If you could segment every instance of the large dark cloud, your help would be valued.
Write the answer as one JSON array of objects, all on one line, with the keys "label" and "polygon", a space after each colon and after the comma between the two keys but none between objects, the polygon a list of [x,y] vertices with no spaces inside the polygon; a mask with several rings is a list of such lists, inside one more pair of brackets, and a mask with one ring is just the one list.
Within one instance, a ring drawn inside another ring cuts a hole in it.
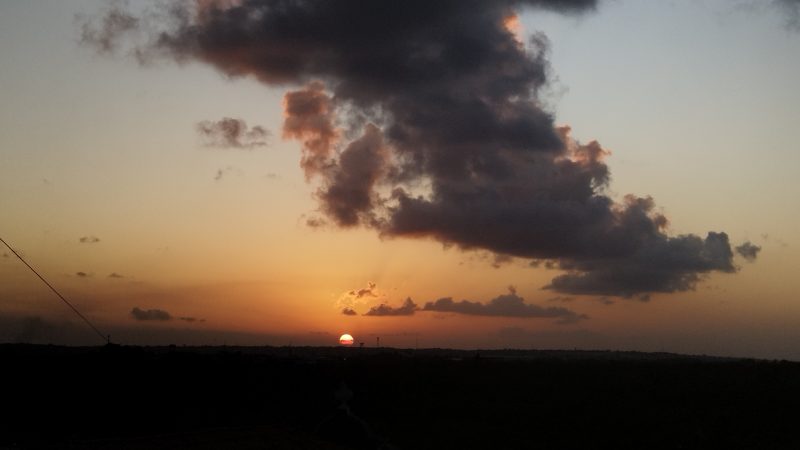
[{"label": "large dark cloud", "polygon": [[216,121],[201,121],[196,126],[196,130],[205,141],[206,145],[214,147],[225,148],[252,148],[267,145],[266,139],[269,137],[269,131],[265,128],[258,125],[249,128],[245,120],[225,117]]},{"label": "large dark cloud", "polygon": [[523,298],[517,295],[515,289],[510,289],[509,293],[493,298],[487,303],[474,302],[467,300],[455,301],[449,297],[426,303],[421,310],[425,311],[446,312],[469,315],[528,318],[557,318],[559,323],[573,323],[589,317],[562,307],[542,307],[537,305],[525,303]]},{"label": "large dark cloud", "polygon": [[130,313],[132,317],[136,320],[141,321],[168,321],[172,319],[171,314],[166,311],[158,309],[153,309],[143,310],[138,307],[134,307]]},{"label": "large dark cloud", "polygon": [[136,24],[148,37],[129,46],[141,61],[161,58],[207,63],[229,77],[251,77],[269,85],[294,86],[284,99],[285,119],[282,136],[302,141],[301,164],[308,178],[320,180],[316,195],[323,218],[309,219],[314,223],[332,223],[343,227],[368,226],[385,237],[429,238],[464,249],[484,249],[501,256],[553,261],[566,273],[555,278],[549,288],[563,293],[646,297],[647,293],[686,291],[711,272],[734,272],[731,248],[726,234],[668,236],[666,220],[649,197],[629,196],[619,203],[605,193],[611,177],[605,159],[609,154],[598,142],[581,143],[572,138],[568,127],[555,127],[553,114],[543,108],[538,94],[548,83],[547,39],[538,34],[525,45],[508,25],[522,7],[544,8],[564,13],[580,13],[595,8],[595,0],[463,0],[380,2],[365,0],[243,0],[170,3],[160,21],[125,21],[115,28],[109,15],[85,26],[83,40],[104,50],[118,47]]}]

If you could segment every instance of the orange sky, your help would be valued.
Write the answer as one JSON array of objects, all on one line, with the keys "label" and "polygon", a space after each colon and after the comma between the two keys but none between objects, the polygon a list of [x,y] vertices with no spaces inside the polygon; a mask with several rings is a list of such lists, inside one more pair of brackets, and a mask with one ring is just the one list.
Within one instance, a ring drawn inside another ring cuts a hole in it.
[{"label": "orange sky", "polygon": [[[652,195],[670,222],[670,236],[724,229],[736,245],[748,240],[763,248],[754,264],[736,256],[737,274],[710,273],[691,292],[652,293],[649,301],[618,297],[562,294],[543,289],[560,271],[519,258],[499,262],[486,250],[464,250],[429,239],[390,237],[364,227],[310,227],[307,220],[326,216],[318,198],[326,180],[301,167],[303,134],[284,133],[283,95],[303,85],[267,86],[251,78],[229,79],[204,63],[138,65],[129,58],[100,56],[77,44],[74,14],[96,14],[104,6],[91,0],[83,3],[0,4],[0,57],[6,64],[0,79],[5,94],[0,110],[0,234],[103,331],[126,343],[335,344],[340,334],[350,332],[358,342],[399,346],[562,348],[603,348],[789,358],[800,359],[797,262],[800,258],[795,238],[800,187],[793,174],[799,163],[794,125],[800,119],[795,81],[800,74],[800,34],[780,25],[780,16],[731,12],[722,24],[713,9],[687,4],[657,12],[633,4],[613,5],[579,19],[538,12],[522,13],[513,29],[515,33],[545,32],[551,41],[551,68],[558,77],[543,100],[552,103],[557,125],[571,124],[573,137],[584,143],[597,139],[614,152],[603,160],[611,168],[610,197],[621,202],[625,194]],[[68,309],[5,248],[0,252],[0,340],[90,344],[94,338]],[[409,297],[420,307],[442,297],[485,303],[508,292],[511,285],[526,304],[567,309],[588,317],[566,325],[547,317],[492,317],[425,311],[402,317],[372,317],[362,315],[382,303],[397,308]],[[219,149],[209,145],[196,131],[197,122],[234,116],[270,131],[265,147]],[[700,44],[693,47],[664,39],[669,30],[652,24],[665,15],[685,20],[686,34]],[[132,308],[167,310],[171,321],[137,321],[131,315]],[[348,291],[366,288],[375,283],[374,294],[343,304]],[[626,16],[640,19],[628,30]],[[345,304],[359,315],[342,315]]]}]

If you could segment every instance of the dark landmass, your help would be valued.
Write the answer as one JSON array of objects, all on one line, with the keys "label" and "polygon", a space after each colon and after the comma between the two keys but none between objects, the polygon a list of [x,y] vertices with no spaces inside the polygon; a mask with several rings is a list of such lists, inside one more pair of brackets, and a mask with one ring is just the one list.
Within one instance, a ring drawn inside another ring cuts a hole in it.
[{"label": "dark landmass", "polygon": [[0,449],[477,449],[712,449],[800,449],[800,436],[797,431],[800,402],[800,363],[637,352],[501,350],[464,351],[440,349],[415,350],[318,347],[71,347],[0,344]]}]

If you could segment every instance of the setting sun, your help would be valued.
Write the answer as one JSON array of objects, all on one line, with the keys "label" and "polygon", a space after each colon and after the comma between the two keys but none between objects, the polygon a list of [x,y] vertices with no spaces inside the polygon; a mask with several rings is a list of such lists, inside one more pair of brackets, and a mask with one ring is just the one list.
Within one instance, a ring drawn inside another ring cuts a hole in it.
[{"label": "setting sun", "polygon": [[340,345],[344,345],[348,346],[353,344],[355,342],[354,341],[353,337],[349,334],[344,334],[340,337],[339,341]]}]

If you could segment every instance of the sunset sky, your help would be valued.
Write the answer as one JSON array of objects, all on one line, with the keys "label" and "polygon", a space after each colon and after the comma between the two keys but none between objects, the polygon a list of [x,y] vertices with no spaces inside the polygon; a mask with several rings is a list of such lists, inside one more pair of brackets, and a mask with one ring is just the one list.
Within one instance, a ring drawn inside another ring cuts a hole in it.
[{"label": "sunset sky", "polygon": [[[793,0],[573,0],[404,2],[223,0],[159,2],[0,1],[0,235],[115,342],[127,344],[213,344],[334,345],[345,331],[360,342],[401,347],[613,349],[800,359],[800,242],[797,237],[800,220],[800,139],[800,2]],[[0,341],[75,344],[103,343],[6,248],[0,248]]]}]

